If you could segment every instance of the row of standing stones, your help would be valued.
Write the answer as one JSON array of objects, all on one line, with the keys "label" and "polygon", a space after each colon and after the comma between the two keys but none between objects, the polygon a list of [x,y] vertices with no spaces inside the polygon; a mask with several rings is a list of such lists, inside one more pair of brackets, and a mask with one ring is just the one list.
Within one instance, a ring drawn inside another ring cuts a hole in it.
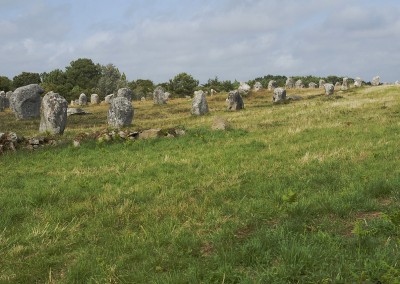
[{"label": "row of standing stones", "polygon": [[[45,92],[38,84],[32,84],[18,88],[13,92],[0,92],[0,112],[8,107],[14,112],[17,119],[28,119],[40,117],[40,121],[39,132],[46,132],[52,134],[63,134],[67,123],[67,116],[70,114],[80,114],[79,109],[69,108],[66,100],[58,94],[53,92],[48,92],[42,99],[40,95]],[[132,91],[126,87],[118,90],[117,94],[112,94],[105,97],[105,102],[110,105],[108,112],[108,125],[114,128],[129,127],[132,123],[134,112],[132,104]],[[227,101],[227,110],[234,111],[239,110],[244,108],[243,100],[241,95],[246,94],[252,89],[247,83],[241,83],[238,89],[228,93]],[[192,115],[203,115],[209,112],[208,106],[206,98],[207,93],[202,91],[195,91],[191,111]],[[273,102],[278,103],[283,101],[300,99],[301,97],[295,96],[287,97],[285,88],[277,87],[276,81],[271,80],[268,85],[268,90],[273,90]],[[169,98],[170,94],[164,91],[162,87],[157,87],[153,93],[153,100],[154,104],[159,105],[166,104]],[[334,93],[335,85],[320,80],[318,85],[314,83],[309,84],[308,88],[324,88],[325,94],[329,96]],[[305,88],[300,79],[296,81],[289,77],[286,82],[285,86],[287,89],[296,88]],[[88,101],[86,94],[81,94],[78,100],[70,102],[71,104],[86,105]],[[340,86],[341,90],[348,90],[348,78],[343,78],[343,83],[335,86]],[[91,104],[99,104],[100,100],[98,94],[91,94]],[[376,86],[380,84],[380,78],[377,76],[372,79],[371,85]],[[360,87],[362,83],[361,78],[356,78],[354,82],[354,87]],[[254,92],[262,89],[261,83],[256,82],[253,88]],[[217,92],[211,89],[211,96]],[[396,81],[395,85],[400,85],[399,81]]]}]

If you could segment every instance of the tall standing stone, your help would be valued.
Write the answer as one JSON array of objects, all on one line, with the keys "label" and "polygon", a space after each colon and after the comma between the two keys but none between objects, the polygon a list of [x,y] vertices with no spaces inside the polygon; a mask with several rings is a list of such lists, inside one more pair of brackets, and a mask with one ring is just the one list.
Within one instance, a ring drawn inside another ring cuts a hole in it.
[{"label": "tall standing stone", "polygon": [[6,107],[9,108],[10,108],[10,100],[13,94],[13,93],[12,91],[8,91],[6,94]]},{"label": "tall standing stone", "polygon": [[374,86],[379,86],[380,82],[380,78],[379,76],[375,76],[375,78],[374,76],[371,82],[371,85]]},{"label": "tall standing stone", "polygon": [[285,84],[286,88],[291,89],[293,89],[295,85],[294,79],[292,77],[288,77]]},{"label": "tall standing stone", "polygon": [[100,103],[100,99],[98,94],[91,94],[91,104],[98,104]]},{"label": "tall standing stone", "polygon": [[298,89],[304,88],[304,83],[303,85],[302,79],[301,81],[300,79],[296,81],[295,84],[295,88]]},{"label": "tall standing stone", "polygon": [[273,103],[278,103],[282,102],[286,100],[286,90],[283,88],[275,88],[274,90],[273,99]]},{"label": "tall standing stone", "polygon": [[324,88],[325,82],[325,80],[321,79],[319,81],[319,88]]},{"label": "tall standing stone", "polygon": [[358,77],[356,77],[354,81],[354,87],[361,87],[362,85],[362,79]]},{"label": "tall standing stone", "polygon": [[167,102],[163,88],[160,86],[159,86],[154,90],[153,95],[153,100],[154,104],[163,105],[161,104],[166,104]]},{"label": "tall standing stone", "polygon": [[87,97],[83,92],[79,97],[78,105],[79,104],[81,106],[87,105],[88,102]]},{"label": "tall standing stone", "polygon": [[240,85],[238,89],[238,90],[241,95],[246,95],[250,92],[251,88],[247,83],[241,82],[240,81]]},{"label": "tall standing stone", "polygon": [[341,87],[341,90],[348,90],[348,78],[344,77],[343,80]]},{"label": "tall standing stone", "polygon": [[61,97],[58,93],[50,92],[43,97],[41,105],[41,118],[39,130],[41,132],[49,132],[52,134],[63,134],[67,123],[67,113],[68,103],[62,95]]},{"label": "tall standing stone", "polygon": [[122,97],[117,97],[112,100],[110,106],[108,113],[108,124],[112,127],[117,128],[130,126],[132,122],[134,112],[131,101],[130,101],[125,97],[120,96]]},{"label": "tall standing stone", "polygon": [[44,91],[38,84],[32,84],[18,88],[14,91],[10,101],[11,107],[15,114],[17,119],[28,119],[40,117],[41,95]]},{"label": "tall standing stone", "polygon": [[133,93],[131,89],[127,88],[123,88],[119,89],[117,93],[117,97],[124,97],[128,99],[130,101],[132,101],[132,97]]},{"label": "tall standing stone", "polygon": [[209,112],[208,106],[206,98],[206,94],[202,91],[201,90],[199,91],[195,91],[194,94],[194,99],[193,97],[192,105],[191,114],[196,115],[203,115]]},{"label": "tall standing stone", "polygon": [[244,108],[244,105],[243,100],[238,90],[233,90],[235,91],[230,91],[228,94],[228,98],[226,99],[227,105],[227,110],[231,110],[234,111],[239,110]]},{"label": "tall standing stone", "polygon": [[259,82],[255,82],[254,86],[253,87],[254,91],[259,91],[263,89],[262,84]]},{"label": "tall standing stone", "polygon": [[333,95],[334,91],[334,85],[329,83],[328,83],[324,85],[325,93],[328,96]]},{"label": "tall standing stone", "polygon": [[278,83],[274,80],[270,80],[268,84],[268,90],[273,90],[278,87],[277,84]]}]

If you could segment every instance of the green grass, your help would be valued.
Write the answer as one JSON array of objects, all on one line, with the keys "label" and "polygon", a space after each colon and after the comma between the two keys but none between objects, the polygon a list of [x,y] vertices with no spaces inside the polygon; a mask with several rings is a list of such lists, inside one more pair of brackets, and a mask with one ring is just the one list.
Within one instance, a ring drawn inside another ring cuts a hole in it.
[{"label": "green grass", "polygon": [[[151,102],[135,103],[134,129],[181,126],[187,128],[187,135],[178,138],[104,143],[85,141],[80,148],[73,148],[71,143],[30,152],[24,150],[0,156],[0,283],[400,283],[399,253],[400,237],[400,150],[400,89],[395,87],[351,89],[330,100],[320,95],[320,90],[301,90],[300,94],[309,98],[301,101],[272,106],[270,92],[262,92],[245,99],[245,111],[227,113],[224,109],[224,94],[208,100],[212,113],[203,117],[190,117],[190,101],[173,99],[167,106],[152,106]],[[90,116],[71,118],[65,134],[66,140],[89,128],[97,130],[105,127],[106,106],[88,107],[94,114]],[[37,132],[35,122],[17,122],[7,113],[0,113],[1,125],[28,136]],[[231,130],[224,132],[210,130],[214,116],[223,116],[230,122]]]}]

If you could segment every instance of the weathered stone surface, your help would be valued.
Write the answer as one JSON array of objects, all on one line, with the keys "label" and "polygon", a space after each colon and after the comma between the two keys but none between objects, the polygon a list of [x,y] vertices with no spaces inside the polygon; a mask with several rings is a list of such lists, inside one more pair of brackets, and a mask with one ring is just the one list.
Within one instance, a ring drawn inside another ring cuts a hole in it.
[{"label": "weathered stone surface", "polygon": [[270,80],[268,84],[268,90],[273,90],[278,87],[277,82],[274,80]]},{"label": "weathered stone surface", "polygon": [[159,86],[154,90],[153,95],[153,103],[155,104],[162,105],[167,103],[167,101],[165,97],[164,89],[160,86]]},{"label": "weathered stone surface", "polygon": [[286,90],[282,88],[275,88],[274,90],[273,99],[273,103],[278,103],[282,102],[286,100]]},{"label": "weathered stone surface", "polygon": [[317,88],[318,85],[316,83],[312,82],[311,81],[308,85],[309,88]]},{"label": "weathered stone surface", "polygon": [[127,88],[122,88],[120,89],[119,89],[117,93],[117,97],[123,97],[127,98],[131,103],[132,99],[133,91],[131,89]]},{"label": "weathered stone surface", "polygon": [[108,94],[110,95],[105,96],[105,103],[110,104],[112,103],[110,102],[114,99],[113,98],[117,97],[113,94]]},{"label": "weathered stone surface", "polygon": [[380,76],[377,76],[373,77],[373,78],[371,82],[371,85],[374,86],[379,86],[380,82]]},{"label": "weathered stone surface", "polygon": [[161,137],[163,136],[162,131],[161,129],[147,129],[149,130],[144,130],[140,132],[138,138],[141,139],[145,139]]},{"label": "weathered stone surface", "polygon": [[227,102],[227,110],[231,110],[234,111],[239,110],[244,108],[244,105],[243,100],[238,90],[233,90],[235,91],[230,91],[226,100]]},{"label": "weathered stone surface", "polygon": [[40,117],[40,111],[41,99],[40,95],[45,91],[37,84],[33,84],[25,86],[16,89],[11,97],[11,102],[10,100],[11,107],[15,114],[17,119],[28,119]]},{"label": "weathered stone surface", "polygon": [[209,112],[208,106],[205,93],[204,92],[200,90],[201,91],[195,91],[194,93],[194,97],[192,103],[191,115],[203,115]]},{"label": "weathered stone surface", "polygon": [[253,87],[254,91],[259,91],[263,89],[262,84],[259,82],[255,82],[254,86]]},{"label": "weathered stone surface", "polygon": [[246,95],[250,92],[251,88],[247,83],[241,82],[240,83],[240,84],[238,88],[239,93],[242,95]]},{"label": "weathered stone surface", "polygon": [[341,83],[340,82],[336,82],[334,86],[336,88],[337,87],[341,87]]},{"label": "weathered stone surface", "polygon": [[293,89],[295,85],[294,79],[292,77],[288,77],[285,84],[286,88],[291,89]]},{"label": "weathered stone surface", "polygon": [[217,93],[217,91],[213,89],[210,90],[210,95],[213,96]]},{"label": "weathered stone surface", "polygon": [[164,95],[165,101],[168,101],[171,95],[169,92],[165,92]]},{"label": "weathered stone surface", "polygon": [[6,108],[10,108],[10,99],[13,94],[13,93],[12,91],[8,91],[7,93],[6,91],[6,97],[5,106]]},{"label": "weathered stone surface", "polygon": [[215,130],[226,130],[229,126],[227,120],[221,117],[215,117],[212,124],[212,129]]},{"label": "weathered stone surface", "polygon": [[108,124],[113,127],[117,128],[130,126],[132,122],[134,112],[131,101],[130,101],[125,97],[117,97],[112,100],[108,113]]},{"label": "weathered stone surface", "polygon": [[67,113],[68,103],[65,98],[54,92],[49,92],[43,97],[41,107],[41,118],[39,130],[41,132],[49,132],[52,134],[63,134],[65,128],[67,123]]},{"label": "weathered stone surface", "polygon": [[304,88],[304,83],[303,85],[302,79],[301,81],[300,79],[296,81],[295,84],[295,88],[298,89]]},{"label": "weathered stone surface", "polygon": [[81,95],[80,93],[78,104],[81,106],[87,105],[88,101],[87,97],[83,92]]},{"label": "weathered stone surface", "polygon": [[321,79],[320,81],[319,79],[319,88],[324,88],[325,80]]},{"label": "weathered stone surface", "polygon": [[348,90],[348,78],[344,77],[343,80],[341,87],[341,90],[345,91],[343,90]]},{"label": "weathered stone surface", "polygon": [[4,91],[3,91],[1,92],[0,93],[0,112],[3,112],[6,107],[6,96]]},{"label": "weathered stone surface", "polygon": [[334,85],[329,83],[328,83],[324,85],[325,93],[328,96],[333,95],[334,91]]},{"label": "weathered stone surface", "polygon": [[84,110],[80,108],[68,108],[67,111],[67,116],[74,115],[84,115],[91,114],[91,113]]},{"label": "weathered stone surface", "polygon": [[286,99],[289,100],[294,101],[298,101],[303,99],[304,98],[298,95],[292,95],[290,96],[286,96]]},{"label": "weathered stone surface", "polygon": [[362,79],[358,77],[356,77],[354,81],[354,87],[361,87],[362,85]]},{"label": "weathered stone surface", "polygon": [[100,99],[98,94],[91,94],[91,104],[98,104],[100,103]]}]

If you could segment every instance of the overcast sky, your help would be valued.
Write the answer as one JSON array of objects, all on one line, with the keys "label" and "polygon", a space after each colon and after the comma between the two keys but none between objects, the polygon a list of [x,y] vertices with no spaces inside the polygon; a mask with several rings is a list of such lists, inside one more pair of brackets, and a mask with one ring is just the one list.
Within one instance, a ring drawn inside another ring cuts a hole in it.
[{"label": "overcast sky", "polygon": [[150,79],[157,83],[166,81],[181,72],[187,72],[203,83],[216,76],[223,80],[234,80],[245,81],[269,74],[278,75],[311,75],[322,76],[333,75],[355,77],[359,76],[366,81],[370,81],[374,75],[380,75],[383,82],[393,82],[400,79],[400,0],[394,0],[136,0],[130,1],[126,0],[0,0],[0,74],[10,78],[23,72],[48,72],[58,68],[63,70],[73,60],[80,58],[90,58],[96,63],[104,64],[112,63],[131,80]]}]

